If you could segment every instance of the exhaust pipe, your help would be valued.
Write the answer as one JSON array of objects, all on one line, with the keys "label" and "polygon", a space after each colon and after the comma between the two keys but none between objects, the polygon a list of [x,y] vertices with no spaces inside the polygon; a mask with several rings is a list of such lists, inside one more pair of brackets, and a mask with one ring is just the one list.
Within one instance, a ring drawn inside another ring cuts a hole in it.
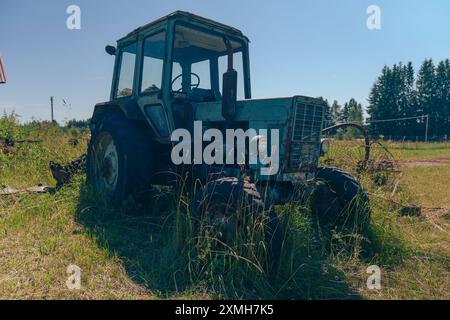
[{"label": "exhaust pipe", "polygon": [[228,64],[227,71],[223,75],[222,101],[222,115],[227,121],[231,121],[235,117],[236,113],[237,93],[237,72],[233,68],[233,50],[232,45],[228,38],[224,37],[224,42],[227,49],[228,60]]}]

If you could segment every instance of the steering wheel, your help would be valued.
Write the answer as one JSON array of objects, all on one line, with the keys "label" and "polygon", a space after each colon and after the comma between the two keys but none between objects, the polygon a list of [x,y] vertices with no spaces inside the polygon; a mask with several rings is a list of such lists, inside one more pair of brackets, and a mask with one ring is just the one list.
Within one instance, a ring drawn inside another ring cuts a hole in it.
[{"label": "steering wheel", "polygon": [[[190,75],[192,75],[197,78],[197,83],[193,84],[191,82],[191,89],[194,88],[198,88],[200,84],[200,78],[196,73],[190,72]],[[171,83],[171,89],[176,80],[177,80],[184,75],[182,74],[180,74],[173,79]],[[181,87],[180,89],[176,90],[176,92],[182,92],[183,88]]]}]

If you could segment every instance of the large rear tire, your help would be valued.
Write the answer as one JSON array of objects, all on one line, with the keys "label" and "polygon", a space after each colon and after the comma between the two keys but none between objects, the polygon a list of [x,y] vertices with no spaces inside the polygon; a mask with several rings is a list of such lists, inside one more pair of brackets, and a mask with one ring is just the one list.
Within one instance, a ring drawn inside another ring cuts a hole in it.
[{"label": "large rear tire", "polygon": [[369,198],[362,186],[357,179],[350,174],[340,169],[331,167],[323,167],[318,170],[316,177],[315,186],[310,199],[311,203],[311,207],[318,219],[321,226],[330,228],[343,227],[349,228],[359,232],[365,231],[370,222],[370,213]]},{"label": "large rear tire", "polygon": [[152,171],[154,164],[154,158],[152,155],[152,145],[150,137],[144,128],[142,128],[136,123],[129,120],[119,113],[111,113],[98,120],[95,128],[92,132],[88,148],[87,167],[87,175],[89,184],[93,187],[95,191],[115,201],[121,201],[125,200],[131,196],[137,196],[144,191],[151,187]]}]

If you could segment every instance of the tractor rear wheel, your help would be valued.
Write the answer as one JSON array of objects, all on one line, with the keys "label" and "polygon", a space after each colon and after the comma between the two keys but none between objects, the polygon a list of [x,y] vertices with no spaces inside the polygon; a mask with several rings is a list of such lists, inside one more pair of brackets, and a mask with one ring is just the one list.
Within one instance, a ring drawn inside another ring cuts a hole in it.
[{"label": "tractor rear wheel", "polygon": [[140,193],[150,188],[154,159],[151,152],[151,141],[149,136],[145,130],[119,113],[113,113],[102,117],[97,123],[96,127],[92,132],[88,148],[87,167],[87,173],[88,181],[95,191],[115,201],[120,201],[125,200],[130,196],[136,196]]},{"label": "tractor rear wheel", "polygon": [[319,169],[316,176],[315,187],[310,197],[311,207],[318,219],[321,226],[332,228],[341,227],[349,228],[359,232],[365,231],[370,222],[370,216],[369,199],[362,186],[354,176],[340,169],[331,167],[324,167]]}]

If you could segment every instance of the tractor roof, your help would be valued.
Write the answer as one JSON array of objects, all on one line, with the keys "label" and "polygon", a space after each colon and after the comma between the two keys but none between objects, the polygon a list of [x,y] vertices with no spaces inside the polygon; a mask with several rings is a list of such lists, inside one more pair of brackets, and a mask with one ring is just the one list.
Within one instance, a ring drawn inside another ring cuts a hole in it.
[{"label": "tractor roof", "polygon": [[171,20],[175,20],[187,22],[195,22],[197,23],[218,31],[224,32],[228,34],[243,38],[248,41],[248,38],[239,30],[233,27],[214,21],[210,19],[199,16],[188,12],[182,11],[176,11],[174,12],[136,29],[129,33],[128,35],[118,41],[124,40],[124,39],[137,34],[143,31],[167,24]]}]

